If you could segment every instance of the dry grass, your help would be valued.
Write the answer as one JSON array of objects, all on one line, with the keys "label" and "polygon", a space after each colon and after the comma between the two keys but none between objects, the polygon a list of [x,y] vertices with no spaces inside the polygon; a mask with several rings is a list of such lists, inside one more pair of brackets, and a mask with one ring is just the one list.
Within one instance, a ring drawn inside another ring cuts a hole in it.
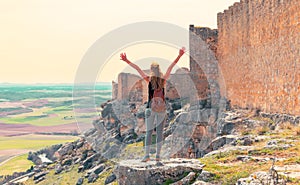
[{"label": "dry grass", "polygon": [[294,126],[294,125],[289,122],[284,122],[280,124],[279,127],[280,129],[287,130],[292,130]]},{"label": "dry grass", "polygon": [[293,130],[295,135],[298,136],[300,136],[300,126],[293,126],[295,127],[291,130]]},{"label": "dry grass", "polygon": [[252,161],[244,162],[236,161],[237,154],[238,155],[244,154],[237,151],[233,151],[235,152],[224,153],[221,155],[218,154],[213,156],[202,158],[201,157],[200,161],[205,164],[204,170],[208,171],[215,174],[216,175],[212,180],[211,178],[211,182],[224,184],[225,185],[230,185],[235,184],[238,179],[247,177],[251,174],[257,171],[266,171],[270,168],[271,164],[271,162],[259,163]]},{"label": "dry grass", "polygon": [[[38,184],[43,185],[55,185],[53,184],[60,185],[68,185],[76,184],[78,178],[83,177],[85,177],[84,176],[86,172],[77,173],[78,167],[80,165],[74,165],[72,166],[71,166],[70,170],[64,171],[60,174],[55,175],[55,170],[49,170],[49,174],[46,175],[46,179]],[[99,174],[99,176],[95,183],[88,183],[86,178],[84,178],[84,182],[83,183],[84,185],[91,184],[105,184],[105,181],[108,176],[113,172],[113,168],[108,168],[108,169]],[[33,178],[34,177],[32,177],[23,184],[28,185],[35,185]],[[104,163],[108,166],[112,166],[112,164],[109,160],[108,162]]]},{"label": "dry grass", "polygon": [[[244,127],[239,128],[240,133],[245,135],[250,134],[259,135],[263,135],[267,134],[269,136],[265,138],[267,139],[251,144],[257,148],[248,154],[248,152],[236,151],[224,153],[219,153],[212,156],[207,157],[199,159],[199,160],[206,165],[203,169],[217,175],[210,181],[218,184],[235,184],[238,179],[241,178],[247,177],[251,174],[258,171],[264,171],[268,172],[272,164],[272,161],[260,161],[252,160],[245,162],[239,161],[236,159],[238,155],[249,155],[253,157],[265,158],[269,158],[284,159],[279,161],[276,161],[275,165],[278,166],[293,165],[300,164],[300,126],[295,126],[289,123],[283,123],[281,128],[278,130],[270,130],[267,124],[267,118],[266,120],[266,124],[259,127],[254,130]],[[280,140],[279,144],[292,144],[292,146],[286,149],[278,148],[264,148],[269,140]],[[286,184],[292,185],[296,185],[300,184],[300,179],[294,179],[285,177],[281,177],[289,183]]]},{"label": "dry grass", "polygon": [[10,175],[14,172],[21,172],[25,171],[30,168],[30,167],[34,165],[32,161],[27,160],[28,154],[22,154],[24,155],[17,156],[9,160],[4,164],[0,166],[0,176],[5,175]]},{"label": "dry grass", "polygon": [[256,129],[256,134],[259,135],[264,135],[270,131],[269,127],[267,126],[261,126]]}]

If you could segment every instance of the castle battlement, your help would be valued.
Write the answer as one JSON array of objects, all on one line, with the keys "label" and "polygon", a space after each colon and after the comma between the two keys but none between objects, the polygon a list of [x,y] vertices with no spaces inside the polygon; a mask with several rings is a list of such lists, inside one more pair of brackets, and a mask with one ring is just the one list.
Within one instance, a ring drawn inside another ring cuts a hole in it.
[{"label": "castle battlement", "polygon": [[218,38],[217,57],[225,80],[226,90],[223,95],[228,97],[234,106],[259,108],[266,111],[296,114],[300,114],[300,68],[299,63],[300,53],[298,48],[300,48],[300,0],[241,0],[240,2],[235,3],[226,10],[218,14]]},{"label": "castle battlement", "polygon": [[[185,77],[192,79],[198,92],[198,98],[203,99],[210,97],[214,97],[217,101],[219,94],[230,100],[232,105],[244,108],[258,108],[264,111],[271,112],[285,113],[299,115],[300,111],[300,10],[300,0],[241,0],[217,15],[218,26],[218,30],[190,25],[190,53],[199,58],[190,58],[190,74]],[[114,97],[119,99],[139,97],[143,94],[143,101],[147,100],[145,84],[141,83],[140,78],[126,74],[119,75],[118,84],[114,83],[115,91],[113,91]],[[173,76],[180,84],[186,85],[179,73]],[[217,63],[213,57],[208,57],[207,48],[211,49],[216,55]],[[167,96],[173,97],[177,97],[175,90]],[[180,96],[184,96],[184,92],[178,92]],[[204,42],[199,41],[199,36]],[[205,42],[207,47],[202,47]],[[191,89],[188,86],[183,89]]]}]

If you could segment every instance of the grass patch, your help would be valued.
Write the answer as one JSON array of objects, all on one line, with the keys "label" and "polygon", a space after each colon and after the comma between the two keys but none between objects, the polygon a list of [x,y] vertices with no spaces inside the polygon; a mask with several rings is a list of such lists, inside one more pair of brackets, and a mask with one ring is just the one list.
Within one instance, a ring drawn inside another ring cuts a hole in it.
[{"label": "grass patch", "polygon": [[[286,160],[280,161],[276,161],[275,165],[278,166],[291,165],[296,164],[300,164],[300,145],[299,138],[296,133],[295,129],[299,127],[293,127],[287,126],[283,129],[278,131],[273,131],[269,130],[264,133],[270,133],[269,138],[263,141],[252,144],[256,146],[256,149],[248,152],[246,151],[241,151],[223,152],[215,154],[215,155],[202,158],[199,159],[201,163],[205,164],[204,170],[208,171],[215,174],[215,175],[211,180],[212,183],[221,184],[235,184],[238,179],[247,177],[251,174],[258,171],[264,171],[268,172],[272,165],[272,161],[261,161],[251,160],[246,162],[238,161],[236,159],[237,155],[248,155],[252,156],[265,158],[269,157],[282,158],[286,158]],[[265,148],[267,141],[272,139],[278,140],[278,145],[291,144],[295,145],[286,149],[280,148]],[[289,178],[283,177],[291,184],[299,184],[300,180],[296,179]],[[248,132],[248,129],[243,131]],[[286,139],[288,140],[281,140]]]},{"label": "grass patch", "polygon": [[260,155],[258,156],[267,155],[274,155],[277,149],[265,148],[261,148],[263,149],[252,150],[248,152],[249,155],[253,155],[255,156]]},{"label": "grass patch", "polygon": [[[56,170],[50,170],[48,174],[47,173],[46,178],[45,180],[40,182],[39,185],[47,185],[51,184],[64,185],[74,185],[80,177],[85,177],[84,176],[86,172],[87,171],[79,173],[77,172],[79,165],[80,164],[72,165],[70,169],[59,174],[54,175],[55,171]],[[84,178],[83,185],[94,184],[105,184],[105,181],[108,176],[113,172],[113,168],[109,168],[108,170],[101,173],[99,175],[98,179],[93,183],[88,183],[87,179],[85,178]],[[35,185],[33,178],[31,178],[23,183],[26,185]],[[111,166],[113,164],[109,161],[105,163],[107,166]],[[117,184],[116,181],[112,184]]]},{"label": "grass patch", "polygon": [[257,171],[262,171],[267,170],[271,167],[271,162],[261,163],[256,163],[252,161],[246,162],[248,163],[240,162],[236,162],[235,160],[237,155],[245,154],[243,153],[245,152],[235,151],[234,152],[230,152],[219,155],[220,154],[199,159],[201,163],[205,164],[204,170],[208,171],[215,174],[215,178],[214,176],[211,180],[211,182],[216,183],[220,183],[226,185],[231,185],[236,183],[238,179],[247,177],[251,174]]},{"label": "grass patch", "polygon": [[[168,185],[173,183],[177,181],[176,180],[168,179],[162,184],[164,185]],[[184,172],[182,175],[175,177],[179,179],[178,180],[185,178],[190,172]]]},{"label": "grass patch", "polygon": [[251,133],[250,129],[244,129],[242,130],[241,131],[241,135],[245,136],[246,135],[250,135],[252,132]]},{"label": "grass patch", "polygon": [[24,155],[17,156],[7,161],[7,162],[0,166],[0,176],[9,175],[13,174],[13,172],[21,172],[25,171],[30,168],[30,167],[34,165],[32,161],[27,160],[28,154],[22,154]]},{"label": "grass patch", "polygon": [[170,179],[166,180],[163,184],[164,185],[168,185],[174,183],[174,181]]},{"label": "grass patch", "polygon": [[300,156],[295,156],[297,157],[292,157],[288,159],[287,158],[284,162],[283,161],[284,165],[299,164],[300,164]]},{"label": "grass patch", "polygon": [[295,126],[293,129],[295,136],[300,136],[300,127],[299,126]]},{"label": "grass patch", "polygon": [[128,144],[124,150],[123,150],[121,155],[120,158],[123,159],[132,159],[141,158],[144,154],[143,145],[143,141],[139,142],[130,144]]},{"label": "grass patch", "polygon": [[289,122],[284,122],[280,124],[279,128],[283,130],[291,130],[294,126]]},{"label": "grass patch", "polygon": [[[48,174],[47,173],[46,178],[45,180],[37,184],[41,185],[58,184],[71,185],[76,184],[77,181],[79,177],[83,176],[83,174],[81,173],[77,173],[77,170],[79,165],[73,165],[70,170],[66,172],[67,171],[65,171],[60,174],[55,175],[55,170],[50,170]],[[35,185],[33,178],[31,178],[23,183],[26,185]],[[87,184],[87,183],[88,182],[84,183]]]},{"label": "grass patch", "polygon": [[257,131],[256,129],[257,135],[263,135],[269,132],[269,130],[270,130],[268,126],[261,126],[259,127],[258,127]]},{"label": "grass patch", "polygon": [[223,163],[233,162],[236,161],[236,156],[241,155],[247,155],[247,151],[241,151],[236,150],[232,151],[226,152],[221,152],[217,154],[213,155],[213,158],[217,160],[218,162]]},{"label": "grass patch", "polygon": [[113,172],[113,168],[110,169],[106,171],[101,173],[95,183],[96,184],[105,184],[105,181],[108,176]]},{"label": "grass patch", "polygon": [[257,116],[252,117],[251,119],[259,121],[262,121],[269,125],[275,125],[275,123],[272,119],[265,117]]}]

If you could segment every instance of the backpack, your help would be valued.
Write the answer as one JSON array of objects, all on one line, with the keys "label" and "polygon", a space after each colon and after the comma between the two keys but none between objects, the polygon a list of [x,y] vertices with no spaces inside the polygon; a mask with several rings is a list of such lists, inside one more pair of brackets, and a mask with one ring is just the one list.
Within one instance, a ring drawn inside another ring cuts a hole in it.
[{"label": "backpack", "polygon": [[165,102],[163,89],[155,89],[154,91],[153,98],[151,100],[151,109],[156,112],[164,112],[166,110],[166,106]]}]

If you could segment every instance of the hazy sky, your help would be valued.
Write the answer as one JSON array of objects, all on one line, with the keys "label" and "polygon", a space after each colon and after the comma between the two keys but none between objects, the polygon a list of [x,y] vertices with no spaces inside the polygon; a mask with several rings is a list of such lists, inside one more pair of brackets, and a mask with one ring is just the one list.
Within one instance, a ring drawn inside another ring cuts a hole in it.
[{"label": "hazy sky", "polygon": [[[0,60],[1,64],[0,71],[0,82],[23,83],[73,83],[75,74],[79,64],[83,56],[90,46],[98,39],[107,33],[121,26],[141,21],[159,21],[168,22],[188,29],[189,25],[217,28],[217,13],[226,9],[237,0],[155,0],[133,0],[123,1],[109,0],[104,1],[100,0],[92,0],[88,1],[80,0],[0,0]],[[101,81],[110,81],[116,78],[116,74],[124,70],[125,64],[123,65],[118,65],[108,74],[102,74]],[[186,66],[188,58],[186,57],[180,66]],[[177,54],[176,50],[172,56],[174,58]],[[134,55],[134,50],[131,50],[131,54]]]}]

